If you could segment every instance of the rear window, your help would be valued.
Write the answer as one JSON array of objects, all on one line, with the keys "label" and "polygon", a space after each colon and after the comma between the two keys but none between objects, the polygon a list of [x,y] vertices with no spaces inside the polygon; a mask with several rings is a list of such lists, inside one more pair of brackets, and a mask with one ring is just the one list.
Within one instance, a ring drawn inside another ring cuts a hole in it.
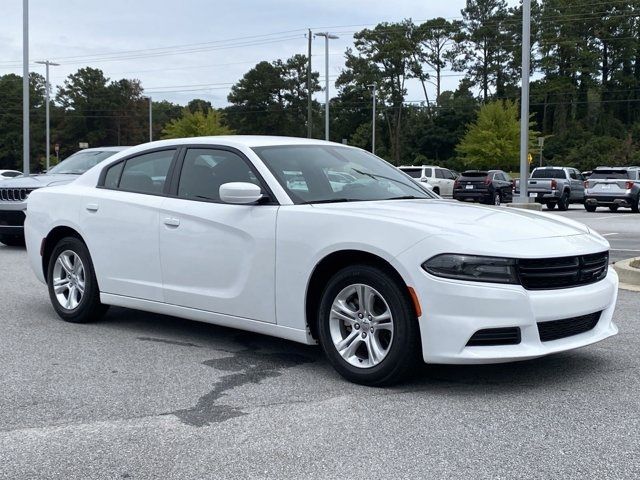
[{"label": "rear window", "polygon": [[488,172],[484,171],[466,171],[461,174],[461,177],[466,178],[476,178],[481,177],[479,178],[484,178],[488,176]]},{"label": "rear window", "polygon": [[422,174],[422,169],[420,168],[401,168],[402,171],[407,174],[413,178],[421,178]]},{"label": "rear window", "polygon": [[532,174],[530,178],[539,179],[566,179],[566,175],[563,169],[535,169]]},{"label": "rear window", "polygon": [[588,178],[593,179],[634,179],[634,176],[632,172],[627,170],[598,170],[593,172],[593,174]]}]

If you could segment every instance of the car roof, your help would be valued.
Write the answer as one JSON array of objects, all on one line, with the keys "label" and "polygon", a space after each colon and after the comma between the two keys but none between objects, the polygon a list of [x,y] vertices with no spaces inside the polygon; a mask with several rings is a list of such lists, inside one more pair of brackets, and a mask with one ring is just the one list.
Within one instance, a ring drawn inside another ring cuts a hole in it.
[{"label": "car roof", "polygon": [[233,146],[256,147],[301,145],[320,145],[339,146],[349,148],[355,148],[340,143],[321,140],[295,137],[278,136],[240,135],[222,135],[220,136],[208,136],[172,139],[158,141],[141,145],[141,147],[162,146],[166,145],[203,144],[203,145],[214,144]]},{"label": "car roof", "polygon": [[430,165],[407,165],[398,167],[399,168],[444,168],[442,167]]},{"label": "car roof", "polygon": [[78,150],[79,151],[75,153],[86,151],[92,152],[90,151],[112,151],[117,152],[125,150],[132,147],[128,146],[107,146],[105,147],[95,147]]}]

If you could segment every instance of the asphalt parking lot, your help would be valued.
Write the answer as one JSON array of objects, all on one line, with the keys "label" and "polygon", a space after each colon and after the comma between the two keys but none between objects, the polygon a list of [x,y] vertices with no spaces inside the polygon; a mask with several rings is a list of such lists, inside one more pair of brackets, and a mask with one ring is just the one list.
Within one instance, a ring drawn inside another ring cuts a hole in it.
[{"label": "asphalt parking lot", "polygon": [[[412,382],[389,390],[350,385],[335,374],[318,349],[258,335],[168,317],[115,308],[99,323],[87,325],[65,324],[54,315],[44,286],[38,283],[28,267],[24,249],[0,247],[0,477],[10,479],[33,478],[366,478],[638,478],[640,474],[640,353],[639,327],[640,293],[621,290],[615,318],[621,333],[615,338],[575,351],[528,362],[489,366],[431,366],[419,368]],[[640,215],[603,212],[591,214],[575,207],[561,214],[587,223],[612,241],[614,259],[640,255]]]}]

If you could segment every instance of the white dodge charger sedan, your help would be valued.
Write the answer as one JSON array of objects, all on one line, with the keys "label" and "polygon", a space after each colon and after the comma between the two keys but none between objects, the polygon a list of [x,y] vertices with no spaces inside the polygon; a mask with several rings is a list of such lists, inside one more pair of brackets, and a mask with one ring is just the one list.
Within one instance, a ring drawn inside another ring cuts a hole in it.
[{"label": "white dodge charger sedan", "polygon": [[47,283],[52,304],[60,317],[73,323],[97,320],[110,304],[238,328],[309,344],[320,343],[333,367],[347,379],[372,386],[397,382],[419,362],[468,364],[524,360],[588,345],[618,333],[612,319],[617,293],[617,275],[608,266],[608,241],[584,225],[556,216],[520,210],[448,202],[435,197],[385,161],[362,150],[328,142],[290,138],[226,136],[161,141],[135,147],[114,155],[70,184],[34,191],[29,198],[25,231],[30,264],[40,280]]}]

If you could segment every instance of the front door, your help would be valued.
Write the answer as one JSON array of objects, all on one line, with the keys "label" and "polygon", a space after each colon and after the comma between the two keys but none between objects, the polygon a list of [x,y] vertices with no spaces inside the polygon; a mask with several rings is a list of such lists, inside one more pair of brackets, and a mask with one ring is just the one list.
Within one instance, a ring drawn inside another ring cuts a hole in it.
[{"label": "front door", "polygon": [[220,185],[230,182],[252,182],[264,187],[248,160],[236,152],[220,148],[188,148],[183,154],[181,171],[174,195],[163,202],[160,215],[160,249],[165,302],[221,314],[275,323],[275,241],[278,206],[273,204],[235,205],[222,203],[219,194]]}]

